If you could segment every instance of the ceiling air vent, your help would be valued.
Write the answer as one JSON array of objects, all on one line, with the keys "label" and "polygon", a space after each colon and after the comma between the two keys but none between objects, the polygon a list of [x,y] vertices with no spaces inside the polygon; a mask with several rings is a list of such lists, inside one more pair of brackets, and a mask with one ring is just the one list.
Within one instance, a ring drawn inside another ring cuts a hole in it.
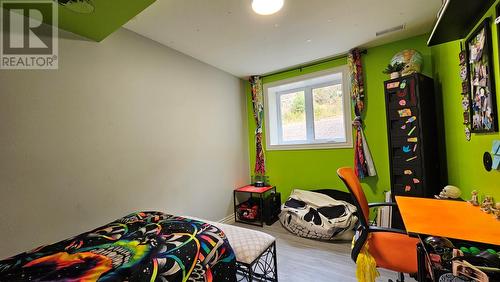
[{"label": "ceiling air vent", "polygon": [[404,30],[406,26],[407,25],[404,24],[397,26],[380,31],[376,32],[376,35],[377,37],[380,36],[390,33],[402,30]]}]

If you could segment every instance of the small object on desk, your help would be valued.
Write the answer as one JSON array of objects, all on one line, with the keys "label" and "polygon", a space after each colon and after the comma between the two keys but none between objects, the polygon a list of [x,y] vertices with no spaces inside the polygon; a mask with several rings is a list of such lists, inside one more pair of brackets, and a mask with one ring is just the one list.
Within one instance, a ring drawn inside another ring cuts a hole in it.
[{"label": "small object on desk", "polygon": [[471,254],[473,255],[477,255],[481,252],[479,248],[473,246],[469,248]]},{"label": "small object on desk", "polygon": [[453,255],[453,249],[455,248],[452,242],[448,239],[444,237],[436,236],[429,236],[424,240],[425,244],[429,245],[432,249],[432,254],[439,257],[439,260],[435,260],[435,262],[440,263],[443,261],[448,261],[452,259]]},{"label": "small object on desk", "polygon": [[452,257],[452,258],[459,257],[463,257],[464,255],[464,254],[461,250],[461,249],[454,248],[453,250]]},{"label": "small object on desk", "polygon": [[470,250],[466,247],[460,247],[460,251],[465,255],[467,255],[471,254]]},{"label": "small object on desk", "polygon": [[491,208],[491,210],[493,214],[497,220],[500,220],[500,202],[499,202],[495,204],[495,208]]},{"label": "small object on desk", "polygon": [[467,201],[474,206],[479,206],[478,193],[476,190],[473,190],[471,193],[471,199]]},{"label": "small object on desk", "polygon": [[497,254],[497,252],[495,250],[491,249],[487,249],[486,251],[492,254]]},{"label": "small object on desk", "polygon": [[[456,260],[451,263],[453,264],[452,265],[453,275],[459,277],[465,277],[472,280],[473,281],[481,282],[485,282],[489,281],[488,277],[485,273],[466,261],[462,261]],[[470,280],[465,280],[468,281]]]},{"label": "small object on desk", "polygon": [[481,204],[481,211],[482,211],[488,214],[491,213],[491,210],[493,206],[493,201],[491,196],[487,195]]},{"label": "small object on desk", "polygon": [[438,199],[455,199],[459,198],[461,194],[461,190],[458,187],[450,185],[446,185],[442,190],[439,195],[435,195],[435,198]]},{"label": "small object on desk", "polygon": [[432,263],[436,264],[440,264],[442,263],[441,256],[437,255],[439,254],[430,253],[429,256],[430,259]]},{"label": "small object on desk", "polygon": [[[497,266],[497,268],[500,264],[500,259],[497,255],[496,252],[490,249],[486,249],[488,250],[479,251],[481,252],[475,256],[480,257],[488,261],[493,265],[490,266]],[[492,251],[494,252],[491,252]]]},{"label": "small object on desk", "polygon": [[444,237],[436,236],[429,236],[423,241],[434,249],[439,248],[448,248],[453,249],[454,247],[453,243],[448,239]]}]

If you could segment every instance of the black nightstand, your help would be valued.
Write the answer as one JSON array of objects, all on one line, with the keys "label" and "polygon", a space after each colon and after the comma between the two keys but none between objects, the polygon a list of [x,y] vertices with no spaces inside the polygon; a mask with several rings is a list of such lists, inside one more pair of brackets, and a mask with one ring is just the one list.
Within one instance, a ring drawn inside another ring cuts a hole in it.
[{"label": "black nightstand", "polygon": [[276,192],[276,187],[274,186],[257,187],[252,185],[245,186],[235,189],[233,193],[234,205],[235,221],[258,226],[263,226],[265,222],[269,225],[276,221],[280,210],[281,201],[280,194]]}]

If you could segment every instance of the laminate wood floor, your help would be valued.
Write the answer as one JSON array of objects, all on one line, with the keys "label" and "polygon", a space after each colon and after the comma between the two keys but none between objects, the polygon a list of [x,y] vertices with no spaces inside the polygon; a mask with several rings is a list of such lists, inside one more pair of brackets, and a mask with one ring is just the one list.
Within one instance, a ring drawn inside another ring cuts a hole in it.
[{"label": "laminate wood floor", "polygon": [[[330,282],[335,281],[344,282],[356,282],[355,273],[355,264],[350,257],[351,242],[325,242],[302,238],[296,236],[284,229],[278,221],[271,226],[267,226],[261,227],[238,223],[233,224],[242,227],[262,231],[271,235],[277,238],[278,278],[280,282]],[[379,270],[381,277],[376,281],[388,281],[388,279],[396,280],[398,273],[380,269]],[[405,281],[416,281],[413,279],[405,276]]]}]

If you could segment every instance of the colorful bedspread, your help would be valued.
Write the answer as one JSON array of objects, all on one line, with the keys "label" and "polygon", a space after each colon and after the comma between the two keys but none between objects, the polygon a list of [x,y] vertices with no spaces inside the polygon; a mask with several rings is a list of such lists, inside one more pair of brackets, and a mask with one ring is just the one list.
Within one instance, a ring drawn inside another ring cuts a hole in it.
[{"label": "colorful bedspread", "polygon": [[43,246],[7,259],[0,262],[0,281],[192,281],[236,281],[235,256],[223,232],[212,225],[199,221],[157,212],[139,212],[124,217],[97,229],[51,245]]}]

